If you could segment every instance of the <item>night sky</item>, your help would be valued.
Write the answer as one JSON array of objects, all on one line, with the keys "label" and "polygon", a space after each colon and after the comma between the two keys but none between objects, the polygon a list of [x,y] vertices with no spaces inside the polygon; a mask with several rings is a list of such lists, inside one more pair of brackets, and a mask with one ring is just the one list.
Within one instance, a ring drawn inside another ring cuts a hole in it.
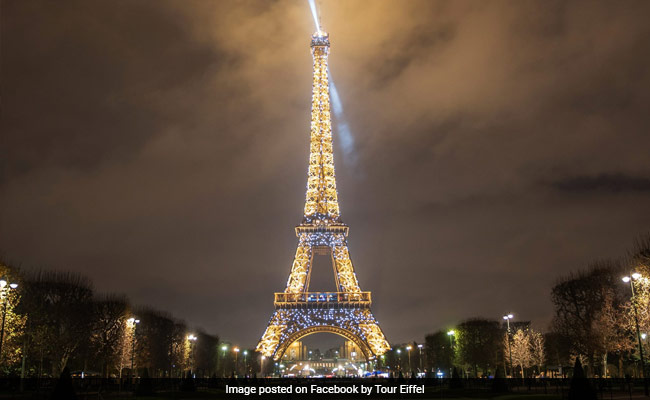
[{"label": "night sky", "polygon": [[[331,40],[330,69],[343,104],[344,117],[334,121],[335,159],[342,218],[350,227],[349,248],[362,289],[373,291],[373,310],[390,342],[421,340],[425,334],[473,316],[497,318],[510,311],[545,331],[552,316],[550,289],[559,277],[599,259],[622,257],[638,235],[650,231],[650,1],[561,2],[553,1],[322,1],[321,7],[322,23]],[[307,175],[312,63],[309,44],[314,26],[307,1],[3,1],[2,6],[2,179],[0,183],[0,251],[7,260],[27,270],[42,268],[77,271],[93,279],[97,291],[125,293],[138,305],[151,305],[243,346],[254,346],[272,313],[273,292],[284,290],[297,240],[292,228],[301,221]],[[338,126],[348,125],[354,144],[344,152]]]}]

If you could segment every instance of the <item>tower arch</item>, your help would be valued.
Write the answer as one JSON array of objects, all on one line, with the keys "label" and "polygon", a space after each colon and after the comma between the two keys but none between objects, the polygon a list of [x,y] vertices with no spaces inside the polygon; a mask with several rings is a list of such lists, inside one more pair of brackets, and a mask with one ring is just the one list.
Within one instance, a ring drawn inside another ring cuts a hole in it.
[{"label": "tower arch", "polygon": [[318,333],[331,333],[343,337],[344,339],[352,341],[361,351],[365,359],[368,360],[373,353],[368,344],[360,337],[356,335],[353,331],[335,326],[329,325],[323,325],[319,326],[314,326],[306,328],[292,334],[279,345],[274,356],[276,360],[281,359],[289,347],[295,342],[307,336]]}]

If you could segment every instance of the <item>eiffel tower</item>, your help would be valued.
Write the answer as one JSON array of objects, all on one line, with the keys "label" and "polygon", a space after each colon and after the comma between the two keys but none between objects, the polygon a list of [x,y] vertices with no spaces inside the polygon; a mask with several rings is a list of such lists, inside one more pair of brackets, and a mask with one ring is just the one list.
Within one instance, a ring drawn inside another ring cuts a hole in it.
[{"label": "eiffel tower", "polygon": [[[315,333],[326,332],[339,335],[352,342],[360,349],[366,359],[371,359],[384,353],[391,348],[370,309],[372,293],[361,291],[349,254],[347,244],[348,226],[341,221],[337,194],[332,146],[328,68],[327,62],[330,45],[328,33],[318,31],[312,36],[311,45],[313,60],[313,77],[310,150],[306,197],[303,222],[294,229],[298,238],[297,249],[285,291],[275,294],[275,311],[256,349],[261,354],[275,360],[280,359],[291,344],[304,337]],[[309,292],[309,286],[314,254],[330,254],[332,259],[337,292]]]}]

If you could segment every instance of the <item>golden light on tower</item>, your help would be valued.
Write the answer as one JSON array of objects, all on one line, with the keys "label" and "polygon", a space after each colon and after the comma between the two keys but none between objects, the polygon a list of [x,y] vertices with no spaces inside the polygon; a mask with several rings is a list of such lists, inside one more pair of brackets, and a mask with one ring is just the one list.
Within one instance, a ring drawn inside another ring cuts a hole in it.
[{"label": "golden light on tower", "polygon": [[[341,222],[336,183],[333,152],[328,69],[327,63],[330,46],[329,35],[320,28],[312,36],[311,45],[313,61],[312,99],[308,172],[303,221],[295,228],[298,243],[290,274],[284,292],[275,293],[275,311],[256,349],[266,357],[281,358],[290,345],[303,337],[314,333],[327,332],[339,335],[353,342],[367,358],[385,353],[391,348],[370,309],[371,293],[361,291],[350,257],[347,244],[348,226]],[[335,273],[336,292],[308,292],[314,253],[331,254]]]}]

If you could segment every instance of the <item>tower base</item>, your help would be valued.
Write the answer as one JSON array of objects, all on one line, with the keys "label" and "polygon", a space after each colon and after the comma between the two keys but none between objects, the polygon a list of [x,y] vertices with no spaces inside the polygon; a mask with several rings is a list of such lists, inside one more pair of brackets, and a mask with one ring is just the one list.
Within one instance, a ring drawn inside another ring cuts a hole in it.
[{"label": "tower base", "polygon": [[366,360],[383,354],[391,348],[370,309],[366,308],[352,308],[330,304],[328,308],[290,308],[280,307],[276,309],[258,345],[256,350],[266,356],[277,360],[281,358],[289,346],[294,342],[306,336],[316,333],[333,333],[353,342],[359,348]]}]

